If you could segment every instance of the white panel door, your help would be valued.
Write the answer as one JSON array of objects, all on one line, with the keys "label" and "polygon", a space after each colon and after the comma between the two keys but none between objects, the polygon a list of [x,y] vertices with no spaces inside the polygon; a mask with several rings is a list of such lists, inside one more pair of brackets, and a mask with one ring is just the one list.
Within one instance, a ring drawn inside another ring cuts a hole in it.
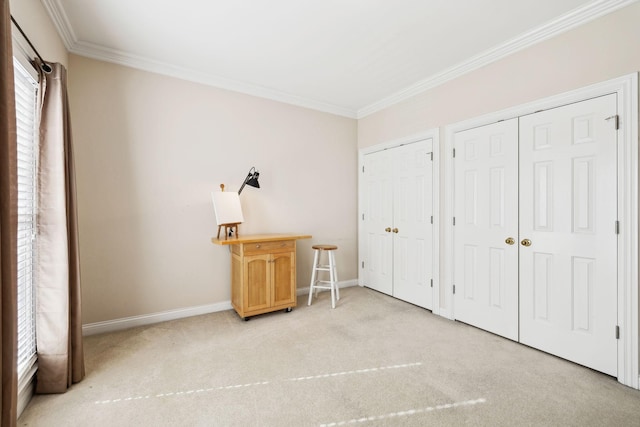
[{"label": "white panel door", "polygon": [[393,271],[393,296],[403,300],[431,310],[433,300],[431,282],[433,268],[432,229],[433,186],[431,153],[433,143],[431,139],[409,144],[393,149],[395,168],[393,214]]},{"label": "white panel door", "polygon": [[393,251],[391,230],[393,222],[393,168],[392,154],[389,149],[365,155],[364,162],[365,196],[364,222],[366,255],[365,260],[365,285],[378,291],[391,295],[393,291]]},{"label": "white panel door", "polygon": [[456,133],[454,143],[456,152],[454,162],[455,173],[454,275],[455,294],[454,298],[455,318],[459,320],[513,340],[518,340],[518,168],[518,119],[513,119]]},{"label": "white panel door", "polygon": [[525,116],[520,118],[520,239],[528,246],[520,245],[520,339],[523,343],[611,375],[617,375],[617,344],[615,334],[617,315],[617,236],[615,230],[617,215],[616,129],[614,120],[606,119],[616,114],[616,95],[614,94]]}]

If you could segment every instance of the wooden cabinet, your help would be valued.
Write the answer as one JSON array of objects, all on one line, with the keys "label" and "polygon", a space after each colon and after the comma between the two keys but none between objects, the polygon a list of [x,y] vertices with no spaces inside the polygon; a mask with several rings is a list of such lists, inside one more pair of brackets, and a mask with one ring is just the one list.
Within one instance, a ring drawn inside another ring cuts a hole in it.
[{"label": "wooden cabinet", "polygon": [[213,239],[214,244],[231,245],[231,303],[236,312],[243,318],[278,310],[285,310],[289,311],[296,306],[296,239],[312,237],[304,235],[256,235],[223,240]]},{"label": "wooden cabinet", "polygon": [[232,302],[239,315],[243,317],[281,309],[290,309],[296,306],[296,275],[295,262],[296,258],[295,247],[295,240],[261,243],[247,243],[232,246]]}]

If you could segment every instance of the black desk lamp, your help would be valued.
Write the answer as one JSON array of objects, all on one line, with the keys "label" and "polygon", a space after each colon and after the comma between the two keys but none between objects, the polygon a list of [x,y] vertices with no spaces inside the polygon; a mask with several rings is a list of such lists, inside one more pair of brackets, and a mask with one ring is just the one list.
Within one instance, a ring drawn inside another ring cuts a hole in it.
[{"label": "black desk lamp", "polygon": [[256,171],[255,167],[252,167],[249,172],[238,192],[238,194],[240,194],[245,186],[246,185],[248,185],[256,188],[260,188],[260,186],[258,180],[259,176],[259,172],[257,171]]}]

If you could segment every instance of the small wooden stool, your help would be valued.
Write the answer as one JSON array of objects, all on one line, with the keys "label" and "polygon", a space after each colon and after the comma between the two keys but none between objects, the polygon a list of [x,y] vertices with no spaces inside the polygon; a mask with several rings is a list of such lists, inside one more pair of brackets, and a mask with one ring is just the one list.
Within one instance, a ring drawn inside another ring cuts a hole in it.
[{"label": "small wooden stool", "polygon": [[[311,305],[314,289],[317,297],[318,289],[326,289],[331,290],[331,294],[332,308],[335,308],[335,302],[340,299],[336,266],[334,254],[338,247],[334,245],[313,245],[312,248],[314,251],[314,258],[309,293],[308,305]],[[324,265],[320,264],[321,258],[321,253],[326,251],[328,258],[328,264]],[[318,272],[325,271],[329,273],[329,280],[320,280]]]}]

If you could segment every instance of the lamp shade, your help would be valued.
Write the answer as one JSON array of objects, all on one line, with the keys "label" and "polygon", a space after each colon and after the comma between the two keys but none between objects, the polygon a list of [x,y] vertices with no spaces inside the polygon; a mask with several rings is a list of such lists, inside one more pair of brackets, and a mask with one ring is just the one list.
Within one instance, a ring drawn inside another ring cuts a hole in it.
[{"label": "lamp shade", "polygon": [[238,194],[240,194],[246,185],[252,186],[252,187],[256,188],[260,188],[260,186],[258,180],[259,176],[259,172],[254,168],[256,167],[252,167],[249,171],[243,183],[238,192]]},{"label": "lamp shade", "polygon": [[240,201],[239,194],[235,192],[231,192],[213,191],[212,196],[217,225],[242,223],[244,221]]},{"label": "lamp shade", "polygon": [[256,171],[247,181],[246,184],[255,188],[260,188],[259,181],[258,183],[259,172]]}]

